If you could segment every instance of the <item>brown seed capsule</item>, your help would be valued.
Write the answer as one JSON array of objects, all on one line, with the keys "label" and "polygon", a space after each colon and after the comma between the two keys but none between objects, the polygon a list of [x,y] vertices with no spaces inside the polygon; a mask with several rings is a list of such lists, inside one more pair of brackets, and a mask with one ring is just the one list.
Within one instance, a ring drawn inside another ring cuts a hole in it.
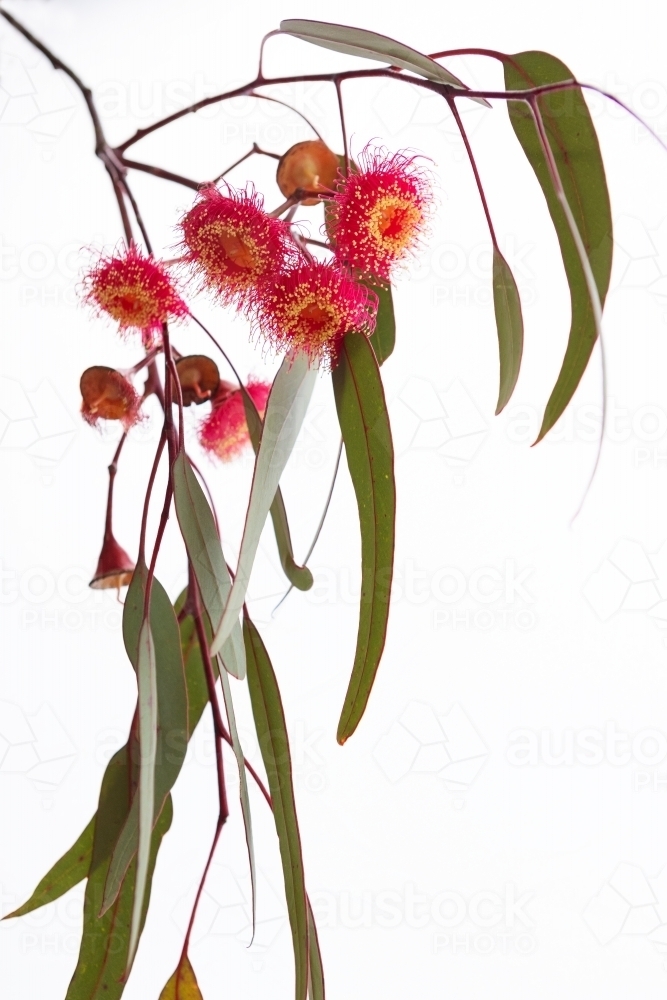
[{"label": "brown seed capsule", "polygon": [[127,428],[136,420],[140,403],[139,398],[131,383],[115,369],[105,366],[93,366],[84,371],[80,380],[80,388],[82,396],[82,414],[87,423],[94,424],[100,419],[121,420]]},{"label": "brown seed capsule", "polygon": [[207,401],[216,394],[220,381],[219,371],[214,361],[207,356],[199,355],[180,357],[176,363],[176,367],[183,397],[183,405],[187,406],[193,403],[198,405]]},{"label": "brown seed capsule", "polygon": [[[320,140],[309,140],[295,144],[283,156],[278,165],[276,179],[282,193],[287,199],[300,189],[308,191],[326,191],[334,188],[339,168],[339,158]],[[316,205],[319,199],[311,198],[303,201],[302,205]]]},{"label": "brown seed capsule", "polygon": [[135,565],[129,556],[116,541],[111,532],[105,538],[95,574],[89,585],[92,589],[106,589],[113,588],[119,591],[122,586],[127,586],[131,581],[135,567]]}]

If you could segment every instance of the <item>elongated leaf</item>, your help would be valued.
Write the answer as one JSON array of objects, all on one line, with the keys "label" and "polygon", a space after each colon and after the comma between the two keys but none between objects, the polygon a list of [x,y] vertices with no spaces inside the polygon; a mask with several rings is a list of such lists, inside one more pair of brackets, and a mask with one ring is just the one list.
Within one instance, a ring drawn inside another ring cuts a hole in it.
[{"label": "elongated leaf", "polygon": [[127,966],[127,971],[131,968],[135,955],[141,927],[144,899],[147,887],[155,810],[155,775],[158,723],[158,704],[155,649],[150,620],[145,620],[140,630],[137,668],[140,759],[138,793],[138,834],[136,879],[131,922]]},{"label": "elongated leaf", "polygon": [[[610,280],[613,248],[611,211],[605,173],[596,132],[587,106],[579,88],[539,96],[538,104],[566,197],[587,251],[601,303],[604,303]],[[510,101],[508,107],[511,123],[542,188],[557,234],[570,291],[572,316],[568,343],[561,371],[547,405],[537,441],[541,440],[563,413],[574,393],[587,366],[597,336],[593,305],[575,243],[562,207],[556,195],[530,110],[523,102]],[[516,90],[573,79],[573,75],[565,64],[547,53],[533,51],[505,57],[504,66],[506,88]]]},{"label": "elongated leaf", "polygon": [[[231,592],[231,580],[222,550],[212,511],[184,451],[180,452],[175,461],[173,469],[175,506],[179,523],[186,547],[196,575],[205,608],[214,626],[219,624]],[[245,676],[244,650],[240,624],[232,622],[225,637],[222,658],[227,670],[239,679]]]},{"label": "elongated leaf", "polygon": [[309,950],[308,919],[303,865],[293,786],[290,751],[283,709],[277,682],[268,654],[260,636],[252,622],[246,617],[244,621],[248,684],[254,721],[270,790],[282,864],[288,912],[292,934],[295,963],[295,1000],[306,1000],[308,984]]},{"label": "elongated leaf", "polygon": [[343,339],[338,364],[333,373],[333,384],[337,410],[349,468],[358,504],[362,547],[362,575],[359,628],[354,664],[337,732],[338,742],[342,744],[355,730],[364,713],[385,643],[393,569],[396,500],[393,461],[393,446],[385,398],[376,357],[366,337],[357,333],[350,333]]},{"label": "elongated leaf", "polygon": [[311,1000],[325,1000],[325,987],[322,960],[320,951],[318,935],[310,900],[307,899],[309,943],[309,968],[308,995]]},{"label": "elongated leaf", "polygon": [[159,1000],[204,1000],[199,988],[194,970],[187,956],[185,956],[161,992]]},{"label": "elongated leaf", "polygon": [[[89,875],[97,816],[97,812],[75,843],[41,880],[28,901],[3,919],[24,915],[59,898]],[[186,672],[188,703],[188,732],[192,736],[208,702],[208,693],[201,656],[195,633],[193,618],[186,616],[180,626],[181,643]],[[117,840],[115,844],[108,844],[108,853],[102,857],[98,846],[96,865],[109,859],[113,847],[117,846]],[[182,605],[187,594],[183,591],[176,606]],[[119,753],[127,755],[127,744]],[[126,599],[126,611],[129,606]],[[175,751],[180,749],[177,744]]]},{"label": "elongated leaf", "polygon": [[500,386],[496,414],[501,412],[511,397],[519,375],[523,346],[523,321],[519,293],[511,269],[498,249],[494,246],[493,259],[493,288],[495,312],[499,345],[500,373]]},{"label": "elongated leaf", "polygon": [[[431,58],[400,42],[372,31],[331,23],[298,19],[281,20],[280,30],[317,45],[336,51],[377,61],[406,69],[424,78],[465,90],[466,86],[457,78]],[[490,106],[485,99],[475,97],[470,99],[486,106]]]},{"label": "elongated leaf", "polygon": [[379,299],[376,326],[373,334],[370,338],[370,342],[376,355],[378,365],[382,365],[393,352],[395,346],[396,326],[391,285],[371,285],[367,286],[377,295]]},{"label": "elongated leaf", "polygon": [[38,884],[31,896],[24,904],[3,918],[7,919],[22,916],[57,899],[76,885],[88,875],[92,854],[92,849],[95,827],[95,816],[93,818],[74,844],[56,863]]},{"label": "elongated leaf", "polygon": [[[309,590],[313,584],[313,577],[311,572],[307,567],[298,565],[295,561],[287,515],[280,487],[278,487],[270,511],[281,564],[286,576],[292,585],[303,591]],[[262,433],[262,419],[252,398],[243,385],[241,387],[249,434],[255,454],[258,452]]]},{"label": "elongated leaf", "polygon": [[237,762],[239,775],[239,792],[244,825],[251,877],[252,915],[252,936],[254,937],[256,917],[256,883],[257,885],[251,814],[244,755],[238,731],[233,703],[231,688],[225,671],[221,669],[220,674],[222,690],[232,743]]},{"label": "elongated leaf", "polygon": [[267,403],[260,446],[257,454],[243,537],[234,582],[221,621],[211,617],[215,630],[211,653],[216,655],[236,624],[244,602],[262,531],[284,469],[291,454],[306,413],[314,387],[318,369],[310,365],[307,357],[303,353],[294,354],[290,353],[283,362],[274,381]]},{"label": "elongated leaf", "polygon": [[[171,790],[182,768],[188,741],[188,696],[181,647],[179,627],[170,599],[158,580],[154,578],[151,593],[151,630],[154,637],[158,714],[155,775],[155,817],[160,814],[166,797]],[[128,816],[113,852],[106,886],[102,914],[111,905],[116,896],[129,865],[137,849],[139,828],[139,800],[135,795]],[[136,627],[143,610],[147,572],[144,563],[140,563],[135,572],[130,590],[127,596],[123,621],[125,642],[128,656],[137,670],[140,632]]]},{"label": "elongated leaf", "polygon": [[[136,870],[136,861],[132,863],[116,901],[102,919],[98,916],[103,897],[110,856],[128,812],[132,793],[134,766],[128,759],[128,748],[124,747],[113,756],[106,769],[100,792],[91,863],[85,895],[83,936],[77,965],[67,993],[66,1000],[119,1000],[124,990],[124,975],[127,962]],[[160,843],[171,823],[172,815],[171,799],[168,798],[154,830],[142,916],[142,927],[148,906],[153,868]]]}]

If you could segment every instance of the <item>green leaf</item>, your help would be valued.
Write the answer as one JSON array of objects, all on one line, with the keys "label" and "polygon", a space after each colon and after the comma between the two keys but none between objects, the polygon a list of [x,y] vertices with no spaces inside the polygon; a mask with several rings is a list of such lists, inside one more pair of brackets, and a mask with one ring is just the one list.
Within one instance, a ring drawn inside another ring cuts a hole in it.
[{"label": "green leaf", "polygon": [[493,294],[499,346],[500,372],[500,387],[496,415],[501,412],[511,397],[519,375],[523,348],[523,320],[519,293],[511,269],[498,249],[494,246],[493,257]]},{"label": "green leaf", "polygon": [[165,986],[158,1000],[204,1000],[199,988],[194,970],[188,957],[183,956],[176,970]]},{"label": "green leaf", "polygon": [[[313,577],[311,572],[307,567],[298,565],[294,558],[291,535],[282,493],[278,486],[270,511],[281,564],[286,576],[292,585],[303,591],[309,590],[313,584]],[[242,383],[240,387],[242,394],[250,439],[256,455],[260,445],[263,423],[254,401]]]},{"label": "green leaf", "polygon": [[146,618],[140,630],[137,668],[138,692],[139,740],[140,753],[138,795],[138,834],[136,880],[131,920],[127,966],[128,973],[135,956],[142,925],[143,905],[147,888],[155,811],[155,775],[158,725],[158,704],[155,648],[150,621]]},{"label": "green leaf", "polygon": [[[318,21],[297,19],[281,20],[280,27],[281,31],[317,45],[340,52],[400,67],[429,80],[464,90],[468,89],[460,80],[431,58],[404,44],[381,34],[371,31],[337,24]],[[487,107],[491,105],[483,98],[474,97],[470,99]]]},{"label": "green leaf", "polygon": [[92,849],[95,827],[95,817],[93,817],[85,829],[74,844],[54,865],[38,884],[31,896],[23,905],[3,918],[8,919],[22,916],[52,902],[66,893],[88,875],[92,854]]},{"label": "green leaf", "polygon": [[[133,769],[128,762],[127,747],[122,747],[109,762],[103,779],[99,800],[91,866],[85,893],[83,934],[78,962],[65,1000],[120,1000],[125,986],[124,977],[127,963],[137,861],[132,862],[115,903],[102,918],[98,916],[103,897],[110,855],[127,815],[130,802]],[[156,857],[162,838],[169,828],[172,818],[171,798],[169,796],[153,832],[146,891],[143,907],[141,927],[144,923],[149,901],[150,888]]]},{"label": "green leaf", "polygon": [[292,778],[290,751],[283,709],[277,682],[267,651],[257,630],[250,620],[245,616],[244,623],[248,685],[254,721],[270,790],[282,864],[295,961],[296,1000],[306,1000],[308,984],[309,950],[308,919],[303,864]]},{"label": "green leaf", "polygon": [[234,582],[221,621],[210,615],[215,631],[211,654],[217,654],[235,624],[243,606],[262,531],[284,469],[291,454],[305,416],[315,384],[318,368],[310,364],[306,355],[300,352],[289,354],[284,360],[277,374],[268,398],[259,450],[257,454],[247,513]]},{"label": "green leaf", "polygon": [[[566,197],[583,240],[602,305],[607,294],[611,272],[613,245],[611,210],[605,174],[596,131],[579,87],[539,96],[538,104]],[[587,366],[597,336],[594,309],[579,255],[563,209],[556,195],[529,106],[522,102],[510,101],[508,107],[511,123],[542,188],[558,237],[570,291],[572,315],[568,344],[560,373],[547,405],[537,441],[541,440],[561,416],[571,399]],[[505,84],[508,89],[517,90],[573,79],[573,75],[565,64],[547,53],[532,51],[504,57]]]},{"label": "green leaf", "polygon": [[252,934],[254,938],[256,915],[256,873],[250,804],[244,756],[237,726],[230,684],[225,671],[221,669],[220,677],[230,734],[239,772],[239,791],[250,869],[252,902],[251,906],[252,926]]},{"label": "green leaf", "polygon": [[309,970],[308,993],[310,1000],[325,1000],[325,988],[322,962],[316,926],[310,900],[307,898],[309,946]]},{"label": "green leaf", "polygon": [[[181,646],[181,637],[174,609],[166,592],[158,580],[154,578],[151,593],[151,628],[155,646],[158,722],[155,774],[155,817],[160,814],[166,797],[173,787],[182,767],[187,748],[188,736],[188,695]],[[137,849],[139,829],[139,801],[136,795],[112,856],[102,910],[103,914],[116,897],[125,874]],[[125,644],[132,663],[137,670],[140,631],[135,631],[138,620],[137,607],[143,608],[147,572],[144,563],[139,563],[132,582],[132,593],[128,592],[126,605],[127,613],[123,619]]]},{"label": "green leaf", "polygon": [[393,352],[395,345],[396,326],[391,285],[374,285],[361,281],[372,291],[377,295],[379,300],[376,326],[373,334],[370,338],[370,343],[377,357],[378,365],[382,365]]},{"label": "green leaf", "polygon": [[376,357],[366,337],[356,332],[344,336],[333,378],[335,400],[349,468],[358,504],[362,546],[362,577],[359,626],[354,665],[337,732],[338,742],[342,744],[355,730],[364,713],[385,643],[393,569],[396,501],[393,462],[393,445],[383,388]]},{"label": "green leaf", "polygon": [[[174,497],[177,516],[187,551],[197,579],[206,611],[214,625],[219,625],[231,592],[231,578],[226,564],[212,511],[185,453],[180,451],[173,465]],[[245,675],[244,652],[241,629],[239,623],[231,623],[222,652],[222,658],[227,670],[239,679]]]}]

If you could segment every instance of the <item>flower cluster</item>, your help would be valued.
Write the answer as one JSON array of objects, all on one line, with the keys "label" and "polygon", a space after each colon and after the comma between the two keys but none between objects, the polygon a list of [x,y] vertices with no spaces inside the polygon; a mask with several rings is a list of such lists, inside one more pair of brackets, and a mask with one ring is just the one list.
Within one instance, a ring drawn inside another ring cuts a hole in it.
[{"label": "flower cluster", "polygon": [[[429,178],[414,156],[366,146],[357,164],[336,155],[320,139],[297,143],[279,161],[276,180],[287,201],[273,215],[265,211],[263,198],[250,183],[240,190],[226,184],[205,186],[179,221],[179,264],[196,290],[209,291],[217,302],[233,306],[249,318],[256,337],[278,352],[301,351],[324,368],[336,367],[341,340],[349,331],[371,336],[376,326],[378,298],[371,286],[386,283],[423,236],[431,202]],[[166,265],[131,245],[99,259],[85,278],[85,300],[117,321],[121,333],[139,330],[146,348],[161,349],[160,335],[167,322],[188,315],[189,311]],[[225,461],[237,455],[248,439],[243,392],[220,380],[217,364],[203,355],[176,354],[170,369],[180,385],[173,387],[172,398],[188,405],[211,402],[210,413],[199,423],[198,436],[203,449]],[[98,365],[84,373],[81,382],[83,417],[94,425],[99,419],[120,420],[127,430],[137,419],[141,400],[124,374]],[[326,263],[314,257],[303,234],[281,215],[298,199],[306,206],[325,201],[328,259]],[[251,380],[245,389],[263,415],[268,393],[268,384]],[[130,371],[134,372],[150,361],[148,356]],[[155,388],[152,374],[146,393]]]}]

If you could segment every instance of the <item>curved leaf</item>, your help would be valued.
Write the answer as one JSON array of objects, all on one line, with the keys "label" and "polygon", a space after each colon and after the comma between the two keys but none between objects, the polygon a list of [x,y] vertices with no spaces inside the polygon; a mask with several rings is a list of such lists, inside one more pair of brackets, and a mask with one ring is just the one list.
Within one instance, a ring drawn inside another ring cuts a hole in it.
[{"label": "curved leaf", "polygon": [[158,705],[155,646],[150,622],[147,618],[143,623],[140,631],[137,667],[138,693],[139,741],[140,752],[138,792],[138,832],[136,878],[132,911],[127,962],[127,972],[132,967],[141,930],[144,899],[146,893],[149,874],[153,827],[155,816],[155,775],[158,725]]},{"label": "curved leaf", "polygon": [[366,336],[351,332],[344,337],[339,354],[338,364],[333,373],[333,384],[337,410],[349,468],[358,504],[362,546],[362,577],[359,626],[354,665],[337,732],[338,742],[342,744],[355,730],[364,713],[385,643],[393,569],[396,500],[393,461],[393,445],[383,388],[376,357]]},{"label": "curved leaf", "polygon": [[204,1000],[199,988],[194,970],[187,956],[183,956],[176,970],[165,986],[160,995],[159,1000]]},{"label": "curved leaf", "polygon": [[[376,32],[327,22],[297,19],[287,19],[280,22],[280,30],[304,40],[332,50],[400,67],[427,79],[464,90],[468,89],[461,81],[433,59],[402,43]],[[491,105],[483,98],[474,97],[470,99],[487,107]]]},{"label": "curved leaf", "polygon": [[307,897],[309,946],[309,962],[308,995],[311,1000],[325,1000],[325,987],[322,960],[320,951],[318,935],[310,901]]},{"label": "curved leaf", "polygon": [[38,884],[31,896],[25,903],[14,911],[4,916],[4,920],[22,916],[59,898],[85,878],[89,872],[92,853],[96,817],[94,816],[72,847],[60,858]]},{"label": "curved leaf", "polygon": [[295,960],[295,1000],[306,1000],[308,984],[309,950],[308,918],[303,864],[292,778],[291,759],[284,715],[278,685],[267,651],[255,626],[246,615],[244,622],[248,684],[254,721],[268,781],[280,851]]},{"label": "curved leaf", "polygon": [[[567,200],[584,243],[602,305],[609,287],[613,251],[611,211],[605,173],[596,132],[581,90],[576,88],[539,96],[538,105]],[[542,188],[557,234],[570,291],[572,315],[568,344],[560,373],[547,405],[537,441],[541,440],[563,413],[574,393],[587,366],[597,336],[594,310],[578,251],[565,214],[555,192],[536,128],[529,108],[524,102],[510,101],[508,107],[511,123]],[[573,75],[565,64],[547,53],[532,51],[504,57],[505,84],[508,89],[519,90],[555,82],[573,80]]]},{"label": "curved leaf", "polygon": [[[282,493],[278,486],[270,511],[281,564],[286,576],[292,585],[303,591],[309,590],[313,584],[313,577],[311,571],[305,566],[298,565],[294,558],[291,535]],[[254,401],[241,383],[241,388],[249,434],[255,454],[259,451],[263,423]]]},{"label": "curved leaf", "polygon": [[494,246],[493,255],[493,294],[499,346],[500,374],[500,384],[496,415],[501,412],[511,397],[519,375],[523,348],[523,320],[519,293],[511,269],[498,249]]},{"label": "curved leaf", "polygon": [[220,677],[230,734],[239,772],[239,792],[244,825],[251,877],[252,897],[251,911],[252,925],[252,934],[254,938],[256,915],[256,871],[252,830],[252,822],[244,755],[238,731],[232,697],[231,687],[225,671],[221,669]]},{"label": "curved leaf", "polygon": [[[173,465],[174,497],[177,516],[187,551],[197,579],[206,611],[213,624],[219,623],[231,592],[231,579],[223,553],[214,517],[208,502],[185,453],[180,451]],[[222,658],[227,670],[240,680],[245,674],[244,649],[240,625],[235,624],[226,635]]]},{"label": "curved leaf", "polygon": [[[120,1000],[125,986],[124,977],[127,963],[137,861],[132,862],[115,903],[102,918],[98,916],[103,897],[110,856],[128,812],[133,781],[133,769],[128,760],[127,746],[113,756],[106,769],[100,792],[91,864],[85,895],[83,934],[77,965],[67,993],[66,1000]],[[162,838],[169,828],[173,816],[170,796],[154,828],[148,869],[147,888],[144,899],[141,927],[145,919],[149,901],[151,880],[157,854]]]},{"label": "curved leaf", "polygon": [[[158,580],[154,578],[151,593],[151,628],[155,646],[158,723],[155,774],[155,816],[160,814],[165,799],[175,783],[183,764],[188,743],[188,694],[181,647],[181,637],[174,609],[166,592]],[[137,849],[139,825],[139,800],[135,795],[128,816],[113,852],[106,886],[102,914],[111,905],[117,894],[124,876]],[[140,563],[133,577],[132,592],[128,592],[126,603],[127,616],[123,618],[125,645],[132,663],[137,668],[139,644],[139,633],[135,631],[138,618],[137,607],[143,608],[147,571],[144,563]]]},{"label": "curved leaf", "polygon": [[244,603],[251,572],[263,528],[284,469],[291,454],[306,413],[314,387],[318,369],[310,364],[306,354],[290,353],[283,362],[275,378],[267,403],[260,445],[256,458],[250,497],[234,582],[221,620],[211,617],[215,632],[210,654],[217,654],[236,623]]}]

